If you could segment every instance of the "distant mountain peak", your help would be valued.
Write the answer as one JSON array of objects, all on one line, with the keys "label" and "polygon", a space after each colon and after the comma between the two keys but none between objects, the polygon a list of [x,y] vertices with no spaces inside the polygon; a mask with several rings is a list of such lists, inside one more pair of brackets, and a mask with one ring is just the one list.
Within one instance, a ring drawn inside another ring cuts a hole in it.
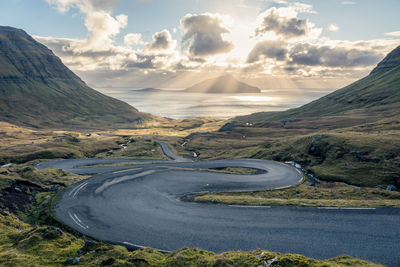
[{"label": "distant mountain peak", "polygon": [[4,32],[6,31],[11,32],[22,34],[23,34],[30,37],[24,30],[17,28],[16,28],[9,26],[0,26],[0,30]]},{"label": "distant mountain peak", "polygon": [[399,46],[390,52],[372,71],[371,74],[382,73],[397,67],[400,67],[400,44]]},{"label": "distant mountain peak", "polygon": [[225,74],[218,77],[206,80],[196,84],[186,89],[185,92],[211,93],[220,94],[232,94],[253,93],[260,93],[261,91],[259,88],[249,85],[243,82],[238,81],[233,75],[229,74]]}]

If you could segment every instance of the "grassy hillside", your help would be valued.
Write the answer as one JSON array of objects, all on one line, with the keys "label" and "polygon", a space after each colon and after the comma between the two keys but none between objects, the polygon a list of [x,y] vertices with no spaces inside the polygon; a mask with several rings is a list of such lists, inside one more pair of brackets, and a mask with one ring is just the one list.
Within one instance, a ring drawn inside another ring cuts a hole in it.
[{"label": "grassy hillside", "polygon": [[250,192],[229,192],[202,194],[195,195],[193,201],[205,203],[222,203],[231,205],[272,206],[280,206],[284,205],[291,206],[338,207],[400,207],[400,192],[397,192],[373,188],[355,188],[342,183],[331,183],[317,184],[313,185],[309,182],[303,182],[302,184],[288,188],[266,190]]},{"label": "grassy hillside", "polygon": [[[341,256],[324,260],[318,260],[295,254],[287,254],[258,250],[246,252],[238,251],[225,252],[220,254],[194,248],[185,248],[169,253],[162,253],[150,248],[145,248],[135,251],[129,251],[124,247],[98,242],[80,234],[63,225],[54,218],[52,210],[62,189],[87,177],[55,169],[37,170],[33,168],[38,161],[43,159],[94,156],[108,157],[135,156],[155,158],[163,157],[159,147],[146,138],[106,136],[94,133],[83,133],[62,131],[32,130],[0,122],[0,165],[11,161],[18,164],[0,168],[0,266],[67,266],[79,262],[79,266],[263,266],[273,262],[277,266],[382,266],[373,263],[345,256]],[[202,121],[182,121],[182,128],[190,127]],[[388,196],[395,199],[389,201],[398,201],[399,196],[394,194]],[[122,148],[120,144],[126,144],[127,148]],[[239,170],[223,170],[236,172]],[[177,126],[173,123],[171,129]],[[203,120],[207,124],[209,120]]]},{"label": "grassy hillside", "polygon": [[385,188],[390,185],[400,186],[400,139],[399,122],[386,125],[381,121],[368,128],[360,127],[353,127],[327,131],[323,130],[272,128],[263,128],[241,127],[237,128],[232,132],[227,132],[196,134],[177,142],[178,147],[185,142],[184,148],[188,151],[195,152],[201,160],[235,158],[252,158],[274,160],[283,162],[288,161],[296,161],[305,167],[308,171],[324,181],[331,181],[344,182],[352,185],[373,187],[378,186]]},{"label": "grassy hillside", "polygon": [[346,87],[301,107],[281,112],[256,113],[251,115],[234,118],[223,126],[217,133],[196,134],[185,139],[185,149],[198,154],[200,159],[227,158],[234,158],[238,157],[268,159],[280,161],[295,161],[301,163],[307,171],[326,181],[344,182],[352,185],[372,187],[379,186],[383,188],[393,185],[400,189],[400,116],[400,46],[388,54],[368,76]]},{"label": "grassy hillside", "polygon": [[[400,114],[400,46],[394,50],[366,77],[342,89],[336,91],[330,94],[301,107],[282,112],[262,112],[240,117],[233,119],[242,122],[262,123],[270,121],[291,120],[329,116],[339,116],[350,119],[357,117],[367,117],[371,121]],[[332,120],[333,124],[336,121]]]},{"label": "grassy hillside", "polygon": [[58,227],[45,225],[35,226],[30,225],[18,219],[15,215],[7,213],[0,213],[0,265],[5,266],[65,266],[71,265],[90,266],[200,266],[271,266],[267,263],[273,263],[273,266],[327,266],[382,266],[367,261],[355,259],[348,256],[342,256],[324,260],[317,260],[294,254],[284,254],[258,250],[247,252],[234,251],[217,254],[205,250],[184,248],[170,253],[164,254],[150,248],[145,248],[135,251],[129,251],[124,247],[111,245],[86,239],[80,235],[76,235]]},{"label": "grassy hillside", "polygon": [[11,123],[33,127],[72,128],[76,127],[97,128],[108,128],[128,125],[133,126],[147,120],[151,120],[152,116],[139,112],[134,108],[123,102],[104,95],[90,88],[77,76],[64,65],[59,58],[43,45],[39,43],[22,30],[9,27],[0,27],[0,119]]}]

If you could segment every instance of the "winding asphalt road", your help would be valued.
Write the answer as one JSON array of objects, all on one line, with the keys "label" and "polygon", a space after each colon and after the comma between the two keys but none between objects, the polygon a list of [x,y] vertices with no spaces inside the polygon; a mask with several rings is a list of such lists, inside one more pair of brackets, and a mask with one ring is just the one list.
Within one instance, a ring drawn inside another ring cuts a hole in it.
[{"label": "winding asphalt road", "polygon": [[[55,215],[63,222],[78,231],[94,238],[134,248],[149,246],[166,252],[184,247],[196,247],[218,252],[230,250],[250,250],[258,248],[288,253],[297,253],[316,258],[328,258],[344,254],[392,266],[400,266],[400,209],[385,208],[377,209],[351,209],[291,207],[257,207],[202,204],[182,200],[185,196],[198,192],[254,190],[285,187],[299,183],[303,176],[295,168],[278,162],[249,159],[192,162],[174,154],[165,143],[158,141],[166,155],[170,157],[172,161],[119,159],[75,159],[50,161],[39,164],[37,169],[56,168],[79,174],[99,174],[67,188],[55,209]],[[189,169],[221,168],[219,167],[245,167],[257,169],[257,175],[234,175]],[[124,163],[124,166],[106,166],[114,163]]]}]

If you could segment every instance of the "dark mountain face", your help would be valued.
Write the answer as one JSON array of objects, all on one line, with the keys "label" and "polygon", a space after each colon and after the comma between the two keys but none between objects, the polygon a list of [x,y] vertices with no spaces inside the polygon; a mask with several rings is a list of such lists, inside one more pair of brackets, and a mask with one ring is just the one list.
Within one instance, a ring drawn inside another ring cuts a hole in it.
[{"label": "dark mountain face", "polygon": [[259,93],[262,91],[258,88],[239,81],[234,78],[233,76],[229,75],[224,75],[213,79],[209,79],[202,82],[196,84],[186,89],[185,92],[211,93],[218,94],[230,94],[235,93],[239,94],[244,93]]},{"label": "dark mountain face", "polygon": [[292,109],[282,112],[269,112],[255,113],[250,115],[237,118],[237,120],[242,121],[264,122],[269,121],[304,118],[331,116],[348,116],[352,114],[360,114],[365,117],[366,116],[372,120],[388,117],[400,114],[400,45],[385,57],[368,76],[348,86],[303,106],[298,108]]},{"label": "dark mountain face", "polygon": [[104,95],[88,87],[81,79],[65,66],[57,56],[49,49],[36,41],[24,31],[10,27],[0,27],[0,120],[16,124],[35,127],[57,127],[66,128],[83,127],[108,128],[128,124],[133,125],[147,119],[151,119],[150,115],[141,113],[127,104],[123,102]]},{"label": "dark mountain face", "polygon": [[1,76],[41,79],[51,78],[68,79],[75,79],[79,80],[79,78],[64,65],[62,63],[60,59],[53,54],[51,50],[36,41],[22,30],[9,27],[0,27],[0,35],[1,71]]},{"label": "dark mountain face", "polygon": [[392,51],[375,67],[371,73],[371,74],[382,73],[396,68],[400,66],[400,46],[397,47],[397,48]]}]

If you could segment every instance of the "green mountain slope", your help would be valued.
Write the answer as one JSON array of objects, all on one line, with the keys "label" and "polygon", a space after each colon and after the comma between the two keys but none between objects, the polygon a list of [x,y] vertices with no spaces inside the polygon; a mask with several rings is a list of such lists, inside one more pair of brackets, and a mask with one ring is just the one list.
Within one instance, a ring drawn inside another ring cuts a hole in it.
[{"label": "green mountain slope", "polygon": [[386,117],[400,114],[400,46],[388,54],[368,76],[350,85],[312,102],[301,107],[282,112],[262,112],[236,118],[239,121],[262,122],[280,120],[290,120],[302,118],[328,116],[351,116],[359,114],[368,115],[370,118],[381,119]]},{"label": "green mountain slope", "polygon": [[88,87],[80,78],[67,68],[51,50],[36,41],[24,31],[10,27],[0,26],[0,120],[16,124],[33,127],[53,127],[72,128],[76,127],[95,128],[107,128],[125,125],[133,125],[152,118],[150,115],[139,112],[134,108],[123,102],[104,95]]},{"label": "green mountain slope", "polygon": [[239,81],[234,78],[233,76],[229,75],[224,75],[219,77],[211,79],[206,80],[196,84],[184,90],[185,92],[196,93],[194,92],[203,93],[225,94],[240,93],[259,93],[262,91],[258,88]]}]

